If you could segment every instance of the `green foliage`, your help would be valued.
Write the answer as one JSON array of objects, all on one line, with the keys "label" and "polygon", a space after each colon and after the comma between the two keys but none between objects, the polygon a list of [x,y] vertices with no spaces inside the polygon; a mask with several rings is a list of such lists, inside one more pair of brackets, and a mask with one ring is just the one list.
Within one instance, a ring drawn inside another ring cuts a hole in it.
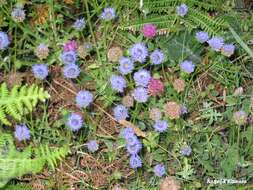
[{"label": "green foliage", "polygon": [[0,153],[1,151],[0,158],[0,187],[3,187],[10,179],[21,176],[25,174],[30,173],[34,174],[41,171],[44,165],[48,164],[50,168],[55,169],[56,164],[60,161],[66,156],[69,151],[68,146],[64,146],[60,148],[49,148],[48,145],[42,145],[39,147],[34,149],[30,146],[26,148],[21,152],[17,151],[13,143],[13,139],[11,135],[7,134],[2,134],[0,137]]},{"label": "green foliage", "polygon": [[[143,2],[143,7],[140,7],[142,11],[146,14],[134,20],[127,21],[125,20],[122,22],[128,24],[123,24],[122,29],[129,29],[134,31],[139,30],[144,24],[151,23],[155,24],[160,30],[164,30],[168,32],[176,32],[187,29],[189,32],[196,28],[200,28],[208,32],[209,34],[216,35],[222,32],[223,29],[227,28],[227,24],[222,18],[218,18],[210,17],[207,13],[202,11],[208,11],[218,9],[218,6],[207,2],[203,2],[195,0],[189,0],[185,1],[179,0],[166,0],[150,1],[148,0]],[[186,3],[189,8],[188,14],[184,17],[180,17],[177,15],[175,10],[177,5],[182,3]],[[125,6],[134,6],[130,2],[124,1]],[[185,23],[186,27],[182,29],[182,22]]]},{"label": "green foliage", "polygon": [[30,86],[26,86],[26,85],[21,87],[17,86],[15,86],[9,91],[5,82],[0,87],[0,121],[6,125],[10,125],[10,123],[7,119],[7,115],[11,116],[15,119],[19,121],[20,121],[22,116],[25,112],[29,111],[31,112],[38,102],[38,101],[42,101],[44,102],[48,97],[49,99],[49,94],[41,88],[38,88],[40,87],[34,85]]}]

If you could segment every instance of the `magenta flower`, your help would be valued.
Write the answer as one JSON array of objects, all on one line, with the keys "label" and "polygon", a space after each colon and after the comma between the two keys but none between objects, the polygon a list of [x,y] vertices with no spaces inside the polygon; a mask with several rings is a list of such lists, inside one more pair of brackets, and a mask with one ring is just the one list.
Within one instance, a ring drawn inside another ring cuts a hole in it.
[{"label": "magenta flower", "polygon": [[64,47],[64,52],[72,51],[76,51],[78,47],[78,45],[76,41],[74,40],[69,40],[68,42],[64,44],[63,49]]},{"label": "magenta flower", "polygon": [[142,29],[142,32],[145,37],[149,38],[153,38],[156,34],[156,26],[152,24],[145,24]]},{"label": "magenta flower", "polygon": [[149,82],[148,89],[150,94],[153,96],[161,95],[164,91],[164,86],[163,84],[160,80],[152,78],[151,79]]}]

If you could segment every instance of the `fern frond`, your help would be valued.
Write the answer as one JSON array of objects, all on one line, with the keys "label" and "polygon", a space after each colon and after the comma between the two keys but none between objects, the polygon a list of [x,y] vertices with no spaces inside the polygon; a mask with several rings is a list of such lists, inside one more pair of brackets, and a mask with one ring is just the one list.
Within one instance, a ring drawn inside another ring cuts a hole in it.
[{"label": "fern frond", "polygon": [[0,153],[1,151],[0,158],[0,188],[4,186],[10,179],[21,176],[28,173],[33,174],[40,172],[43,168],[45,164],[49,165],[54,169],[58,162],[62,160],[69,152],[69,146],[64,146],[60,148],[49,148],[49,146],[45,145],[42,146],[33,150],[31,146],[20,152],[17,151],[14,145],[12,136],[8,134],[3,134],[0,138]]},{"label": "fern frond", "polygon": [[18,87],[20,86],[15,86],[9,91],[6,84],[2,83],[0,89],[0,121],[6,125],[10,125],[10,123],[7,119],[7,115],[8,115],[19,121],[20,121],[22,116],[24,113],[24,108],[29,109],[27,110],[32,111],[33,107],[35,107],[39,100],[40,101],[44,102],[48,97],[49,99],[49,94],[41,88],[38,87],[34,85],[30,86],[26,86]]}]

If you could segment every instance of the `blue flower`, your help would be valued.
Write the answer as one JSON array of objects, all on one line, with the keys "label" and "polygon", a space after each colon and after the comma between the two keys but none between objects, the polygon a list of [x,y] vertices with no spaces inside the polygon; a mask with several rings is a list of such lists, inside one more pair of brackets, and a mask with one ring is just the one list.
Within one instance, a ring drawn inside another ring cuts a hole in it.
[{"label": "blue flower", "polygon": [[34,74],[35,78],[41,79],[41,80],[45,79],[48,75],[48,66],[44,64],[36,64],[32,66],[32,73]]},{"label": "blue flower", "polygon": [[223,45],[223,46],[221,50],[221,53],[226,56],[229,57],[234,54],[235,48],[236,47],[232,44],[227,44]]},{"label": "blue flower", "polygon": [[83,121],[82,117],[78,114],[74,113],[70,113],[65,124],[66,124],[67,128],[68,126],[70,130],[73,131],[78,131],[83,125]]},{"label": "blue flower", "polygon": [[98,150],[99,146],[96,140],[92,140],[88,141],[86,145],[87,145],[87,147],[90,152],[94,152]]},{"label": "blue flower", "polygon": [[126,147],[129,154],[135,154],[140,153],[138,152],[142,149],[142,145],[140,141],[138,139],[135,143],[127,144],[127,147]]},{"label": "blue flower", "polygon": [[119,72],[123,75],[126,75],[132,72],[134,68],[134,64],[132,60],[126,57],[121,57],[119,61],[120,64],[118,70],[119,68]]},{"label": "blue flower", "polygon": [[147,87],[150,81],[151,77],[151,76],[150,72],[145,69],[140,69],[139,71],[135,72],[133,77],[136,85],[139,86]]},{"label": "blue flower", "polygon": [[182,70],[187,73],[191,73],[194,72],[195,68],[195,65],[191,62],[193,61],[186,60],[184,61],[180,64],[181,71]]},{"label": "blue flower", "polygon": [[153,51],[150,56],[151,62],[152,64],[157,65],[158,65],[164,62],[165,58],[165,56],[163,52],[161,50],[157,49]]},{"label": "blue flower", "polygon": [[142,43],[135,43],[137,44],[133,44],[130,48],[129,51],[131,56],[133,60],[138,62],[143,63],[145,62],[148,55],[148,50],[146,46]]},{"label": "blue flower", "polygon": [[120,133],[120,136],[126,139],[131,137],[134,136],[135,136],[135,134],[133,128],[129,127],[122,129]]},{"label": "blue flower", "polygon": [[220,51],[223,45],[224,45],[224,41],[223,38],[218,37],[215,37],[211,38],[211,39],[207,41],[210,47],[215,51]]},{"label": "blue flower", "polygon": [[168,126],[168,123],[167,122],[162,120],[157,120],[159,121],[156,121],[153,127],[154,127],[155,131],[159,132],[163,132],[167,130]]},{"label": "blue flower", "polygon": [[26,15],[24,10],[21,8],[14,8],[11,14],[12,17],[14,21],[18,22],[22,22],[25,18]]},{"label": "blue flower", "polygon": [[60,58],[61,60],[65,65],[70,64],[75,64],[77,60],[77,55],[75,51],[68,51],[61,53]]},{"label": "blue flower", "polygon": [[9,46],[10,42],[8,35],[4,32],[0,31],[0,50],[3,50]]},{"label": "blue flower", "polygon": [[185,156],[189,156],[191,154],[192,150],[190,146],[186,146],[182,148],[181,149],[180,151],[181,155]]},{"label": "blue flower", "polygon": [[121,105],[117,105],[113,110],[114,118],[119,121],[120,120],[125,120],[128,116],[129,118],[128,111],[128,110],[125,106]]},{"label": "blue flower", "polygon": [[147,102],[148,98],[149,98],[148,91],[146,88],[140,87],[138,87],[134,89],[133,94],[132,94],[135,100],[140,103],[144,103]]},{"label": "blue flower", "polygon": [[208,33],[203,31],[200,31],[196,33],[196,39],[201,43],[207,42],[209,38],[209,37]]},{"label": "blue flower", "polygon": [[86,23],[85,19],[83,18],[79,18],[81,19],[78,19],[74,22],[73,27],[74,28],[79,31],[83,29],[85,27]]},{"label": "blue flower", "polygon": [[26,125],[22,124],[24,125],[17,125],[15,126],[15,130],[14,134],[15,138],[19,141],[28,140],[30,139],[30,132]]},{"label": "blue flower", "polygon": [[126,80],[125,81],[124,77],[120,76],[113,75],[112,77],[111,75],[110,81],[112,89],[117,91],[118,92],[123,92],[127,85]]},{"label": "blue flower", "polygon": [[180,112],[181,115],[184,115],[188,113],[188,107],[187,109],[186,105],[181,105]]},{"label": "blue flower", "polygon": [[85,108],[91,104],[93,100],[93,94],[91,92],[84,90],[80,91],[79,91],[76,96],[76,103],[78,107]]},{"label": "blue flower", "polygon": [[79,76],[80,72],[80,67],[79,69],[78,65],[74,64],[70,63],[72,64],[65,65],[63,68],[63,73],[64,77],[69,78],[77,78]]},{"label": "blue flower", "polygon": [[136,154],[137,155],[131,155],[130,158],[130,167],[134,169],[138,168],[142,166],[142,162],[140,157]]},{"label": "blue flower", "polygon": [[154,174],[159,177],[163,177],[161,176],[165,175],[165,172],[166,174],[165,168],[163,164],[157,164],[154,168]]},{"label": "blue flower", "polygon": [[125,138],[128,145],[133,145],[137,143],[138,141],[138,139],[136,135],[130,135],[132,136],[127,136],[129,137]]},{"label": "blue flower", "polygon": [[101,15],[101,18],[106,21],[109,21],[115,18],[116,17],[116,13],[114,8],[110,7],[107,7],[106,9],[105,7]]},{"label": "blue flower", "polygon": [[188,10],[188,8],[186,4],[181,4],[181,5],[176,7],[177,13],[179,16],[183,17],[187,14]]}]

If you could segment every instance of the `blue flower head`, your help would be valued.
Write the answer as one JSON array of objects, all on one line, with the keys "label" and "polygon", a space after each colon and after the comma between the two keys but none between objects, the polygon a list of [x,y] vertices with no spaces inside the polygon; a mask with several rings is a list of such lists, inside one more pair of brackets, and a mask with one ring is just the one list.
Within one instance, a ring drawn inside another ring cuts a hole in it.
[{"label": "blue flower head", "polygon": [[123,75],[126,75],[132,72],[134,68],[134,62],[129,58],[125,57],[121,57],[119,61],[120,65],[119,63],[119,69],[118,67],[119,72]]},{"label": "blue flower head", "polygon": [[14,134],[15,138],[19,141],[28,140],[30,139],[30,132],[26,125],[22,124],[24,125],[17,125],[15,126],[15,130]]},{"label": "blue flower head", "polygon": [[182,17],[183,17],[187,14],[188,10],[188,8],[186,4],[181,4],[181,5],[176,7],[177,14]]},{"label": "blue flower head", "polygon": [[130,158],[130,166],[133,170],[134,169],[138,168],[142,166],[142,162],[140,157],[136,154],[137,155],[131,155]]},{"label": "blue flower head", "polygon": [[181,71],[182,70],[187,73],[191,73],[194,72],[195,68],[195,65],[191,62],[193,61],[186,60],[184,61],[180,64]]},{"label": "blue flower head", "polygon": [[9,46],[10,42],[8,35],[4,32],[0,31],[0,50],[3,50]]},{"label": "blue flower head", "polygon": [[93,94],[91,92],[84,90],[80,91],[79,91],[76,96],[76,103],[78,107],[85,108],[91,104],[93,100]]},{"label": "blue flower head", "polygon": [[158,65],[164,62],[165,58],[165,56],[163,52],[161,50],[157,49],[153,51],[150,56],[151,63],[154,65]]},{"label": "blue flower head", "polygon": [[196,37],[197,41],[199,41],[201,43],[207,42],[209,38],[209,37],[208,33],[203,31],[200,31],[196,33]]},{"label": "blue flower head", "polygon": [[139,86],[147,87],[151,78],[151,76],[150,72],[145,69],[140,69],[139,71],[135,72],[133,77],[136,85]]},{"label": "blue flower head", "polygon": [[86,145],[87,145],[87,147],[90,152],[94,152],[98,150],[99,146],[96,140],[92,140],[88,141]]},{"label": "blue flower head", "polygon": [[134,89],[132,94],[135,100],[139,103],[143,103],[147,102],[148,98],[149,98],[148,91],[146,88],[140,87],[138,87]]},{"label": "blue flower head", "polygon": [[168,127],[168,123],[167,122],[162,120],[157,120],[159,121],[156,121],[153,127],[154,127],[155,131],[160,132],[165,132],[166,131]]},{"label": "blue flower head", "polygon": [[135,154],[140,153],[138,152],[142,149],[142,145],[140,141],[138,140],[136,140],[135,143],[131,143],[131,144],[128,143],[126,148],[127,148],[128,153],[131,154]]},{"label": "blue flower head", "polygon": [[135,136],[135,134],[133,128],[129,127],[122,129],[120,133],[120,137],[127,139],[133,136]]},{"label": "blue flower head", "polygon": [[218,37],[215,37],[211,38],[211,39],[207,41],[209,45],[213,50],[218,52],[218,50],[219,52],[224,44],[224,42],[223,38]]},{"label": "blue flower head", "polygon": [[74,64],[70,63],[72,64],[65,65],[63,68],[63,74],[65,78],[68,78],[73,79],[78,77],[80,73],[80,69],[78,65]]},{"label": "blue flower head", "polygon": [[120,120],[125,120],[128,116],[129,118],[128,111],[128,110],[125,106],[121,105],[116,105],[118,106],[114,107],[113,112],[114,118],[119,121]]},{"label": "blue flower head", "polygon": [[189,146],[184,146],[186,147],[182,147],[180,151],[181,155],[186,156],[190,156],[190,155],[192,151],[191,147]]},{"label": "blue flower head", "polygon": [[85,19],[83,18],[79,18],[81,19],[78,19],[74,22],[73,27],[74,28],[79,31],[80,31],[85,27],[86,23]]},{"label": "blue flower head", "polygon": [[60,58],[61,60],[65,65],[70,64],[75,64],[77,60],[77,55],[75,51],[69,51],[61,53]]},{"label": "blue flower head", "polygon": [[123,78],[125,77],[113,75],[110,79],[110,81],[112,89],[118,92],[123,92],[127,85],[126,80]]},{"label": "blue flower head", "polygon": [[146,46],[142,43],[135,43],[137,44],[133,44],[130,48],[129,51],[131,56],[133,60],[138,62],[143,63],[145,62],[148,55],[148,50]]},{"label": "blue flower head", "polygon": [[235,50],[235,46],[232,44],[227,44],[223,45],[223,46],[221,50],[221,53],[226,56],[229,57],[233,55]]},{"label": "blue flower head", "polygon": [[101,17],[103,20],[108,21],[112,20],[116,17],[116,13],[115,9],[111,7],[106,7],[108,8],[104,8],[103,13],[102,11]]},{"label": "blue flower head", "polygon": [[65,124],[66,124],[67,128],[68,126],[70,130],[73,131],[78,131],[83,125],[83,121],[82,117],[78,114],[74,113],[70,113]]},{"label": "blue flower head", "polygon": [[41,80],[45,79],[48,75],[48,66],[45,64],[36,64],[32,66],[32,72],[35,78],[41,79]]},{"label": "blue flower head", "polygon": [[161,176],[165,175],[165,172],[166,174],[165,168],[163,164],[157,164],[154,168],[154,174],[159,177],[163,177]]},{"label": "blue flower head", "polygon": [[14,21],[18,22],[22,22],[25,18],[26,15],[24,10],[21,8],[14,8],[11,14],[11,18],[12,17]]},{"label": "blue flower head", "polygon": [[138,143],[138,139],[136,135],[130,135],[132,136],[127,136],[129,137],[125,138],[128,145],[133,145],[137,143]]}]

